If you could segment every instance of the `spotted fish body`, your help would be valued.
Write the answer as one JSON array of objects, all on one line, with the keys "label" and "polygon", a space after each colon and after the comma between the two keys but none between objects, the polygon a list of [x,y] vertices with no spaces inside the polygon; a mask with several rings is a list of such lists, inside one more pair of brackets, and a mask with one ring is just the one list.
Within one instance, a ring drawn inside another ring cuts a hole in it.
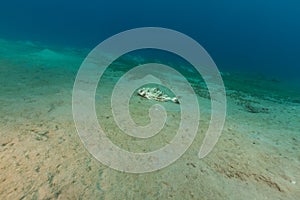
[{"label": "spotted fish body", "polygon": [[177,97],[170,97],[162,92],[159,88],[142,88],[138,90],[138,95],[145,98],[158,101],[163,102],[171,101],[178,104],[180,103]]}]

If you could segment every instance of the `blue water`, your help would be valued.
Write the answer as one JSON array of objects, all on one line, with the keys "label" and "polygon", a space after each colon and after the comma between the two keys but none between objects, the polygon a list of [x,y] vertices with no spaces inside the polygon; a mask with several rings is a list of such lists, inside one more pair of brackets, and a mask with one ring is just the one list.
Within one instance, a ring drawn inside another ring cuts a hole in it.
[{"label": "blue water", "polygon": [[160,1],[156,0],[148,1],[98,1],[94,0],[86,1],[61,1],[57,0],[47,1],[30,0],[26,1],[13,1],[1,2],[0,13],[0,37],[5,39],[37,41],[50,44],[92,48],[105,39],[121,31],[138,27],[152,26],[169,28],[185,33],[198,41],[210,54],[221,70],[227,70],[257,72],[273,76],[277,78],[298,80],[300,69],[299,57],[300,51],[300,2],[296,0],[285,1],[273,0],[267,0],[241,1],[237,0],[227,1],[223,0],[219,1]]},{"label": "blue water", "polygon": [[137,27],[152,26],[163,27],[177,30],[192,37],[205,47],[220,68],[225,70],[254,71],[265,73],[284,78],[299,78],[300,31],[300,2],[295,0],[285,1],[271,0],[261,1],[257,0],[253,1],[217,1],[213,2],[203,1],[178,2],[174,1],[160,1],[156,0],[150,1],[97,1],[93,0],[81,2],[77,1],[39,1],[35,0],[23,1],[14,1],[1,2],[0,13],[0,37],[5,38],[25,40],[31,40],[64,45],[80,46],[92,48],[108,37],[121,31]]}]

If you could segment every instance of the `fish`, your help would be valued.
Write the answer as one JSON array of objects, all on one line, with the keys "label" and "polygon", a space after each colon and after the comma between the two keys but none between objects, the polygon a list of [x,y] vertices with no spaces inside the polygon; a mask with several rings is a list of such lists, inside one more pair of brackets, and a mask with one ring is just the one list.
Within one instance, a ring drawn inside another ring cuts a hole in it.
[{"label": "fish", "polygon": [[161,102],[166,102],[171,101],[177,104],[180,104],[179,99],[179,97],[170,97],[162,92],[159,88],[155,87],[153,88],[140,88],[137,92],[138,95],[142,97],[147,99],[154,100]]}]

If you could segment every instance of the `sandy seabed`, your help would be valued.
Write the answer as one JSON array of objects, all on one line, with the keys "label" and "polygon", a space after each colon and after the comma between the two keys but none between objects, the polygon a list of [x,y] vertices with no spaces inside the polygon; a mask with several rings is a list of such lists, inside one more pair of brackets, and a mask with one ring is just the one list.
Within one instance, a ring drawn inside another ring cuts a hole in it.
[{"label": "sandy seabed", "polygon": [[[146,174],[132,174],[116,171],[102,164],[88,153],[77,134],[72,115],[72,89],[77,71],[87,51],[85,50],[49,48],[29,42],[14,42],[1,40],[0,51],[0,187],[0,199],[215,199],[276,199],[289,200],[300,199],[300,99],[299,90],[285,89],[280,82],[260,77],[243,76],[232,73],[223,75],[227,94],[227,117],[223,132],[217,144],[211,153],[203,159],[198,159],[197,154],[209,121],[209,107],[210,101],[205,91],[197,90],[200,107],[202,106],[199,131],[193,143],[183,156],[166,168]],[[170,140],[176,127],[171,122],[178,120],[178,110],[168,102],[170,116],[168,128],[159,136],[152,138],[150,144],[139,140],[131,141],[114,125],[108,104],[98,102],[97,107],[98,119],[108,127],[107,135],[119,146],[128,150],[149,151],[163,145]],[[148,114],[144,108],[150,102],[137,96],[132,99],[132,115],[137,121],[146,118]],[[108,94],[102,91],[98,94],[108,98]]]}]

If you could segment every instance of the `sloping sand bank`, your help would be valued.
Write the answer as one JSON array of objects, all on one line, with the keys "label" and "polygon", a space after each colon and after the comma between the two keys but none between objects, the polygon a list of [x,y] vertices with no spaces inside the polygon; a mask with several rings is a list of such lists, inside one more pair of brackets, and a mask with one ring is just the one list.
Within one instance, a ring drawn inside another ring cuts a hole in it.
[{"label": "sloping sand bank", "polygon": [[[202,114],[198,134],[195,141],[184,155],[172,165],[156,172],[143,174],[130,174],[118,172],[103,165],[91,156],[82,144],[76,131],[72,116],[72,88],[76,73],[87,52],[71,49],[52,50],[30,43],[1,41],[0,48],[0,156],[0,199],[215,199],[280,199],[289,200],[300,199],[300,94],[292,88],[283,89],[280,82],[260,77],[232,74],[224,74],[224,81],[227,88],[228,108],[226,122],[222,136],[214,149],[206,158],[199,160],[197,155],[209,118],[209,100],[205,91],[197,90]],[[99,103],[97,107],[98,119],[110,126],[108,134],[120,147],[142,151],[160,146],[172,138],[172,130],[177,127],[170,122],[177,120],[178,110],[172,108],[179,105],[168,104],[171,115],[169,127],[161,138],[153,138],[151,145],[146,145],[140,141],[129,141],[113,123],[108,105]],[[151,104],[140,97],[134,97],[132,107],[133,118],[138,120],[145,111],[142,105]],[[103,90],[98,95],[108,98],[108,93]]]}]

